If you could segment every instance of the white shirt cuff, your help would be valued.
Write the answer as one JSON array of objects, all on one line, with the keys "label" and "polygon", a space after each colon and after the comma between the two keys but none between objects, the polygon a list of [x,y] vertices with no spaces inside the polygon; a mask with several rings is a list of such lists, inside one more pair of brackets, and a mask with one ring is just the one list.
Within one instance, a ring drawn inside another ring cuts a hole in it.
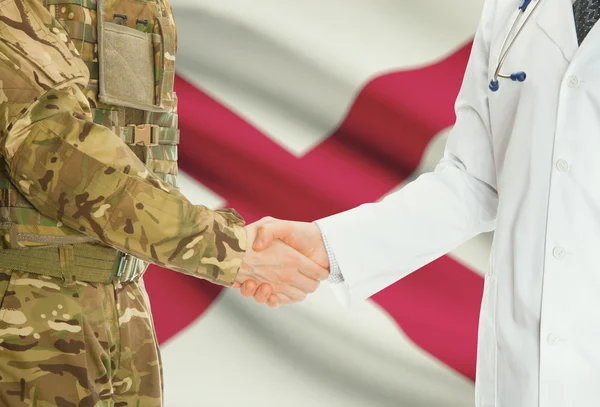
[{"label": "white shirt cuff", "polygon": [[315,222],[320,231],[329,261],[330,268],[330,273],[329,277],[327,281],[331,284],[337,284],[344,283],[344,278],[338,263],[332,250],[331,246],[330,246],[326,236],[323,232],[319,226],[317,222]]}]

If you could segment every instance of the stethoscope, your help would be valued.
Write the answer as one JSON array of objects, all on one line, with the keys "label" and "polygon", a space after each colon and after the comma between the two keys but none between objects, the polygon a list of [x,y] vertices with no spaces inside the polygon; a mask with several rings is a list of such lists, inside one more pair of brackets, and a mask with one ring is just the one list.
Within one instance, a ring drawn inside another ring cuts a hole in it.
[{"label": "stethoscope", "polygon": [[508,33],[503,42],[499,55],[493,78],[489,84],[489,89],[493,92],[499,91],[499,83],[498,78],[502,78],[509,79],[513,81],[523,82],[526,78],[526,73],[522,71],[516,72],[509,75],[504,75],[500,73],[503,64],[510,50],[524,27],[540,3],[541,0],[537,0],[531,12],[526,16],[524,21],[516,32],[515,31],[532,0],[522,0],[519,6],[517,15]]}]

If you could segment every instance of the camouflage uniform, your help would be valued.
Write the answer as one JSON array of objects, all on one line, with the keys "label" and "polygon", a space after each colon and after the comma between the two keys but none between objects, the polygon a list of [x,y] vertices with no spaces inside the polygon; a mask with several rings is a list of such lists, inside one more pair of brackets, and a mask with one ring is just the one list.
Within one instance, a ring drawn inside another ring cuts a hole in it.
[{"label": "camouflage uniform", "polygon": [[242,220],[233,210],[214,210],[191,204],[177,189],[177,98],[173,91],[176,36],[172,13],[167,0],[0,0],[0,299],[0,406],[101,406],[138,407],[162,405],[161,364],[147,299],[140,276],[149,262],[223,285],[233,284],[247,244]]}]

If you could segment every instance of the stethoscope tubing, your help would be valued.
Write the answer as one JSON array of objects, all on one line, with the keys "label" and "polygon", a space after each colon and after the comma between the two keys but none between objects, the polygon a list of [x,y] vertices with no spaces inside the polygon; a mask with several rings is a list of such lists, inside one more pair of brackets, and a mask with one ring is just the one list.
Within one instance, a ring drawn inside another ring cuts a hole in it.
[{"label": "stethoscope tubing", "polygon": [[522,17],[526,12],[531,1],[532,0],[523,0],[517,11],[518,13],[513,22],[506,36],[503,41],[496,65],[493,78],[490,84],[490,89],[494,90],[491,85],[495,82],[497,91],[498,78],[517,80],[521,82],[525,80],[525,72],[520,72],[509,75],[504,75],[500,72],[506,59],[509,54],[511,49],[515,43],[524,28],[539,5],[542,0],[537,0],[530,12],[525,17],[525,19],[519,28]]}]

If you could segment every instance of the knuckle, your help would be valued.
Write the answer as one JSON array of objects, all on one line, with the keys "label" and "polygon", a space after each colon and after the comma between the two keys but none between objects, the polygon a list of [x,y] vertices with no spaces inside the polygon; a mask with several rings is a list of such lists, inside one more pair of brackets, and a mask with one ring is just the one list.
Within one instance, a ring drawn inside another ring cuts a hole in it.
[{"label": "knuckle", "polygon": [[265,225],[266,224],[261,224],[257,226],[257,234],[266,233],[267,229]]}]

